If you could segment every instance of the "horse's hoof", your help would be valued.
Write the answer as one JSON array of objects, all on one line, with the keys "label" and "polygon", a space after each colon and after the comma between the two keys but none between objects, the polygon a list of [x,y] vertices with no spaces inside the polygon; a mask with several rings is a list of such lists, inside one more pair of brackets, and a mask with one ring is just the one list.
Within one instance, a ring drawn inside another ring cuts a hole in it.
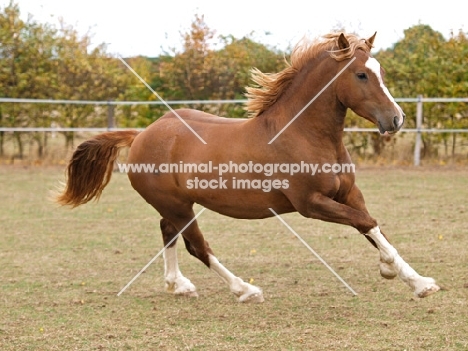
[{"label": "horse's hoof", "polygon": [[428,287],[427,287],[420,292],[417,293],[417,296],[420,298],[424,298],[440,290],[440,288],[438,285],[434,284]]},{"label": "horse's hoof", "polygon": [[179,296],[183,297],[194,298],[198,298],[199,296],[197,292],[195,291],[185,291],[187,292],[174,293],[174,295],[179,297]]},{"label": "horse's hoof", "polygon": [[196,288],[190,281],[190,280],[184,277],[179,277],[176,281],[172,282],[170,281],[166,281],[165,286],[166,291],[173,294],[177,296],[194,297],[198,297],[198,293],[196,292]]},{"label": "horse's hoof", "polygon": [[263,293],[261,291],[259,292],[245,294],[239,297],[239,302],[246,303],[263,303],[264,301]]},{"label": "horse's hoof", "polygon": [[427,277],[423,277],[424,286],[422,285],[415,290],[415,295],[421,298],[427,297],[428,296],[440,290],[440,287],[436,284],[434,279],[432,278]]}]

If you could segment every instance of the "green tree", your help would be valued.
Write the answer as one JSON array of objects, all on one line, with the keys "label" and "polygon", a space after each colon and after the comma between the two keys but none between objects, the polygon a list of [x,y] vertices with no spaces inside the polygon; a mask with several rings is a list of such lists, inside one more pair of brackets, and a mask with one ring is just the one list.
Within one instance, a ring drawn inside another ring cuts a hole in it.
[{"label": "green tree", "polygon": [[[25,48],[21,39],[22,33],[27,24],[19,18],[20,13],[18,5],[10,3],[0,14],[0,96],[19,97],[18,86],[21,80],[20,76],[19,59]],[[2,104],[0,107],[0,122],[5,126],[11,126],[24,124],[21,114],[18,110],[15,105],[8,105]],[[19,149],[19,153],[22,157],[23,151],[23,144],[19,132],[14,135]],[[1,155],[3,155],[5,134],[1,131],[0,138],[0,149]]]},{"label": "green tree", "polygon": [[[413,97],[420,95],[427,97],[448,97],[467,96],[468,92],[466,80],[467,76],[465,67],[466,63],[467,45],[466,35],[461,32],[447,40],[438,32],[433,30],[430,26],[420,24],[405,30],[405,37],[391,48],[380,52],[376,56],[385,68],[387,73],[386,83],[394,96],[405,97]],[[424,126],[428,128],[450,128],[464,118],[455,117],[466,115],[466,107],[460,104],[434,103],[424,103]],[[423,141],[424,146],[423,154],[428,156],[437,155],[438,147],[441,142],[447,142],[448,134],[423,134]],[[415,104],[405,104],[404,108],[408,118],[406,127],[414,127],[416,110]]]},{"label": "green tree", "polygon": [[[215,67],[213,74],[212,92],[211,99],[243,99],[245,94],[245,87],[251,84],[251,70],[254,66],[263,72],[277,72],[285,68],[284,53],[269,48],[262,44],[258,43],[247,37],[239,39],[231,36],[222,38],[223,48],[214,53],[211,66]],[[246,112],[242,105],[225,106],[224,113],[231,117],[246,117]]]},{"label": "green tree", "polygon": [[[46,25],[40,25],[34,22],[30,18],[25,22],[20,19],[20,11],[18,5],[10,3],[0,15],[0,83],[0,95],[8,97],[35,98],[49,98],[53,96],[50,91],[53,81],[53,65],[51,59],[53,55],[53,44],[55,32],[52,28]],[[0,108],[0,116],[2,125],[9,126],[35,126],[42,127],[49,114],[44,106],[28,104],[3,104]],[[28,134],[30,141],[38,143],[38,153],[42,156],[47,135],[43,133]],[[22,157],[24,152],[23,135],[15,131],[14,136],[18,149],[18,156]],[[0,152],[3,152],[3,134],[0,143]]]},{"label": "green tree", "polygon": [[[444,79],[444,83],[441,88],[443,96],[454,97],[468,97],[468,72],[466,69],[466,62],[468,55],[468,37],[464,32],[460,31],[456,34],[453,33],[445,45],[446,53],[444,61],[441,64],[441,69]],[[465,103],[444,103],[443,110],[439,118],[438,127],[453,129],[464,129],[468,128],[468,105]],[[459,138],[463,141],[468,139],[467,134],[461,134],[461,139],[459,134],[453,133],[440,134],[443,143],[445,156],[450,156],[454,158],[456,154],[457,139]]]},{"label": "green tree", "polygon": [[[174,51],[172,58],[160,62],[159,70],[162,83],[161,87],[165,97],[169,99],[180,100],[238,99],[244,96],[245,88],[250,82],[250,69],[255,66],[265,72],[275,72],[283,67],[283,54],[270,49],[263,45],[255,42],[249,38],[236,39],[232,36],[215,36],[215,32],[208,27],[203,17],[197,15],[192,23],[189,31],[182,34],[183,47],[181,52]],[[247,116],[242,106],[207,106],[195,105],[191,108],[204,109],[217,114],[224,114],[232,117]]]},{"label": "green tree", "polygon": [[[119,126],[126,127],[145,127],[167,112],[167,107],[163,105],[154,105],[137,104],[123,106],[119,109],[118,120]],[[152,89],[163,96],[167,96],[164,90],[164,83],[159,70],[161,63],[172,58],[165,56],[161,56],[154,58],[149,58],[141,56],[126,59],[127,63],[150,85]],[[120,99],[128,101],[159,101],[155,95],[136,77],[125,67],[126,72],[127,82],[125,92],[121,95]]]},{"label": "green tree", "polygon": [[209,90],[208,77],[210,68],[207,64],[211,58],[212,52],[210,48],[212,38],[213,39],[215,32],[208,27],[204,20],[203,16],[197,15],[191,25],[190,31],[182,34],[183,44],[182,52],[178,52],[173,49],[173,59],[161,63],[160,70],[161,76],[165,83],[164,88],[164,97],[168,99],[177,100],[185,99],[192,100],[204,100],[209,98]]},{"label": "green tree", "polygon": [[[90,35],[80,35],[74,28],[62,24],[55,46],[56,58],[54,62],[56,69],[55,99],[110,101],[115,100],[125,91],[128,80],[124,72],[124,68],[117,59],[110,56],[107,52],[104,43],[92,49]],[[107,125],[107,109],[103,106],[67,104],[58,106],[59,116],[57,123],[63,127],[102,127]],[[73,146],[74,132],[64,132],[67,147]]]},{"label": "green tree", "polygon": [[[0,12],[0,96],[16,98],[92,100],[115,100],[124,92],[129,80],[119,61],[108,54],[104,45],[91,48],[90,34],[80,35],[75,29],[62,23],[59,30],[50,25],[37,23],[30,17],[25,21],[21,20],[19,6],[12,2]],[[63,127],[106,126],[107,108],[85,105],[2,104],[0,108],[0,121],[3,126],[28,127],[49,127],[53,122]],[[26,135],[29,141],[37,144],[39,157],[43,156],[47,140],[47,133],[31,133]],[[24,149],[23,134],[14,132],[19,156],[23,156]],[[72,146],[74,133],[65,133],[66,146]],[[4,134],[0,134],[0,152],[3,152]]]}]

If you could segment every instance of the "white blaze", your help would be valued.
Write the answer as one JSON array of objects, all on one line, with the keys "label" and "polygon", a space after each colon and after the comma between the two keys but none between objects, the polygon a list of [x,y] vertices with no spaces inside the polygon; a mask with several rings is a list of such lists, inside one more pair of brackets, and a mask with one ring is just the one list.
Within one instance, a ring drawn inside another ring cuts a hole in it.
[{"label": "white blaze", "polygon": [[402,118],[403,112],[399,105],[398,105],[386,86],[384,84],[381,74],[381,68],[380,64],[375,58],[369,57],[366,62],[365,65],[371,72],[375,74],[378,80],[380,86],[385,95],[388,97],[391,102],[393,102],[396,108],[400,113],[400,119]]},{"label": "white blaze", "polygon": [[388,89],[384,84],[381,74],[381,68],[380,64],[375,58],[369,57],[366,62],[365,65],[369,70],[375,74],[381,87],[383,91],[391,101],[395,103],[395,101],[393,97],[390,93]]}]

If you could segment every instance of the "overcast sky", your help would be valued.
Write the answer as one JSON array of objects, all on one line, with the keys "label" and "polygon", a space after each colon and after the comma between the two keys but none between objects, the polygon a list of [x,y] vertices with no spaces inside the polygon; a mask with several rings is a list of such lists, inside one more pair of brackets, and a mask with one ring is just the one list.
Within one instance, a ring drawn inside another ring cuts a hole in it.
[{"label": "overcast sky", "polygon": [[[335,0],[327,1],[295,0],[269,1],[239,0],[233,1],[193,0],[112,0],[17,0],[24,18],[30,13],[36,21],[57,24],[60,17],[83,33],[91,31],[94,44],[106,42],[110,52],[126,56],[142,55],[157,56],[161,50],[180,45],[180,32],[187,31],[196,14],[203,14],[209,27],[216,30],[217,34],[232,35],[239,38],[252,32],[255,40],[283,49],[295,44],[304,35],[315,36],[329,32],[333,28],[340,25],[365,37],[378,32],[375,44],[377,48],[386,48],[402,38],[404,29],[420,23],[427,24],[447,37],[453,29],[457,33],[459,29],[468,32],[468,4],[460,0],[448,0],[435,2],[402,0],[372,1]],[[9,0],[0,0],[0,4],[2,8],[9,3]]]}]

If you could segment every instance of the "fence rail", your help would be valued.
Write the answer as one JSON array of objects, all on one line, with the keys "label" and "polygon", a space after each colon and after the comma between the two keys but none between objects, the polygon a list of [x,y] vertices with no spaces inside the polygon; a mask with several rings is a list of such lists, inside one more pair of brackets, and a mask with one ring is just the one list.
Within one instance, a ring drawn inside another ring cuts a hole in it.
[{"label": "fence rail", "polygon": [[[63,127],[0,127],[0,132],[101,132],[114,131],[135,130],[142,131],[146,128],[127,128],[105,127],[69,127],[71,128]],[[425,133],[468,133],[468,129],[433,129],[435,128],[428,129],[424,128],[420,129],[410,128],[403,128],[397,133],[416,133],[420,132]],[[376,128],[344,128],[344,132],[374,132],[378,133],[380,131]]]},{"label": "fence rail", "polygon": [[93,105],[165,105],[166,103],[170,105],[204,104],[239,104],[244,103],[248,100],[243,99],[231,100],[169,100],[164,103],[160,101],[116,101],[112,100],[106,101],[80,100],[66,100],[32,99],[10,98],[0,98],[0,102],[19,103],[32,103],[55,104],[70,104]]},{"label": "fence rail", "polygon": [[[156,100],[152,101],[122,101],[108,100],[104,101],[84,100],[64,100],[42,99],[5,98],[0,97],[0,102],[21,103],[35,103],[58,104],[77,104],[100,105],[163,105],[167,104],[172,105],[203,104],[242,104],[248,101],[246,99],[220,100],[166,100],[165,103]],[[394,98],[398,102],[464,102],[468,102],[468,98],[427,98],[420,96],[422,97],[406,98]]]},{"label": "fence rail", "polygon": [[[244,99],[228,100],[176,100],[161,102],[163,101],[103,101],[81,100],[62,100],[40,99],[0,98],[0,103],[22,103],[45,104],[65,104],[96,105],[108,106],[108,126],[105,128],[88,128],[84,127],[78,128],[70,128],[52,127],[48,128],[42,127],[0,127],[0,132],[101,132],[133,129],[142,130],[145,128],[116,128],[114,124],[114,107],[118,105],[166,105],[182,105],[235,104],[242,104],[248,101]],[[420,166],[420,160],[422,141],[422,133],[468,133],[468,129],[428,129],[422,127],[423,115],[423,105],[425,102],[458,103],[468,103],[468,98],[427,98],[420,96],[413,98],[396,98],[396,102],[408,102],[417,104],[416,119],[416,128],[409,128],[400,130],[400,132],[407,133],[415,133],[414,166]],[[378,128],[345,128],[344,132],[378,132]]]}]

